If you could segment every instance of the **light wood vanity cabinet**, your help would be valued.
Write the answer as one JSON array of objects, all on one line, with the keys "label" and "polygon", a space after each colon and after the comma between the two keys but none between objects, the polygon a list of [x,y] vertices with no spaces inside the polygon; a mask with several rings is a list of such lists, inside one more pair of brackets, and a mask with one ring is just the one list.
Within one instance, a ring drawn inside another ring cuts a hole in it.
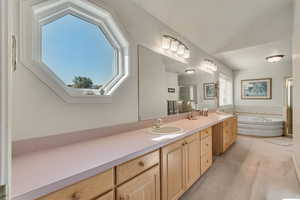
[{"label": "light wood vanity cabinet", "polygon": [[176,200],[194,183],[198,180],[200,176],[202,171],[204,172],[211,166],[212,162],[212,140],[211,136],[212,132],[211,127],[201,132],[188,137],[184,139],[171,144],[161,149],[162,171],[162,200]]},{"label": "light wood vanity cabinet", "polygon": [[200,132],[177,141],[162,148],[119,165],[111,169],[92,177],[38,199],[39,200],[161,200],[178,200],[187,189],[200,178],[201,174],[205,173],[211,166],[213,161],[212,157],[216,150],[220,152],[225,152],[228,147],[236,140],[237,130],[237,122],[236,118],[231,118],[211,128],[208,128]]},{"label": "light wood vanity cabinet", "polygon": [[223,122],[223,153],[236,141],[237,135],[237,118],[235,117],[231,117],[233,118],[228,119]]},{"label": "light wood vanity cabinet", "polygon": [[219,124],[215,125],[213,128],[213,153],[214,155],[218,155],[225,152],[236,140],[237,138],[237,119],[236,117],[232,117]]}]

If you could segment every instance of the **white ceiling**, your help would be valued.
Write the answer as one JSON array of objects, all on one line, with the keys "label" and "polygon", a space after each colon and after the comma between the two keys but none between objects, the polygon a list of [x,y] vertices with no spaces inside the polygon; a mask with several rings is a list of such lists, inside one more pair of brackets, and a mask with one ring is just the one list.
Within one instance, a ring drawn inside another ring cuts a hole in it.
[{"label": "white ceiling", "polygon": [[[227,56],[218,56],[225,52],[229,52],[250,47],[259,47],[261,52],[271,51],[272,45],[266,45],[280,41],[287,41],[291,40],[293,15],[292,4],[292,0],[199,0],[190,0],[186,1],[182,0],[131,0],[154,16],[191,41],[206,52],[219,58],[227,63],[233,63],[226,60]],[[240,59],[244,62],[249,62],[248,66],[256,61],[250,59],[250,57],[257,60],[264,56],[260,55],[256,57],[251,50],[247,50],[242,53],[246,58],[249,51],[249,59]],[[274,45],[280,53],[286,50],[286,45]],[[240,61],[236,61],[239,65],[229,66],[235,69],[240,67]],[[290,41],[285,44],[290,44]]]},{"label": "white ceiling", "polygon": [[236,70],[242,69],[240,70],[246,69],[257,68],[262,67],[268,65],[272,65],[272,63],[268,63],[265,58],[272,55],[275,55],[282,54],[287,56],[280,62],[291,62],[291,44],[290,40],[284,40],[282,41],[278,41],[261,45],[235,50],[222,53],[216,55],[219,59],[222,62],[228,66],[232,66],[231,67]]}]

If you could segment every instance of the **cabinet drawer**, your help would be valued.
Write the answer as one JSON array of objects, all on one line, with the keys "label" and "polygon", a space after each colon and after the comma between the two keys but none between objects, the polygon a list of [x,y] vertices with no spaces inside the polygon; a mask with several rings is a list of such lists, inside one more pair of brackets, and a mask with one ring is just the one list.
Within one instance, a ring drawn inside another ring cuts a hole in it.
[{"label": "cabinet drawer", "polygon": [[201,139],[205,138],[209,136],[212,136],[212,128],[208,128],[200,132]]},{"label": "cabinet drawer", "polygon": [[201,158],[201,175],[205,173],[208,168],[207,157],[206,155],[202,155]]},{"label": "cabinet drawer", "polygon": [[207,154],[206,155],[202,155],[201,158],[201,174],[203,174],[211,167],[212,163],[212,156]]},{"label": "cabinet drawer", "polygon": [[75,200],[73,199],[80,200],[89,200],[93,199],[110,190],[113,189],[114,185],[113,170],[111,169],[107,171],[90,178],[82,181],[80,182],[58,191],[41,198],[38,200]]},{"label": "cabinet drawer", "polygon": [[155,165],[159,163],[159,151],[154,151],[156,152],[153,152],[143,156],[127,162],[118,166],[117,166],[116,170],[117,184],[120,184],[133,177],[146,170]]},{"label": "cabinet drawer", "polygon": [[208,136],[205,138],[201,139],[201,155],[202,155],[212,152],[212,136]]}]

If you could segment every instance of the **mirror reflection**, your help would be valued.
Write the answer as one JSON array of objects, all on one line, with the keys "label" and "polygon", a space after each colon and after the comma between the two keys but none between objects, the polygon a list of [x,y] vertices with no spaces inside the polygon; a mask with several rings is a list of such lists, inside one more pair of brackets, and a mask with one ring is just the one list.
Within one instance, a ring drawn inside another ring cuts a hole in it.
[{"label": "mirror reflection", "polygon": [[139,116],[140,120],[152,119],[188,112],[193,109],[208,108],[216,108],[216,98],[215,85],[216,79],[215,75],[203,72],[197,68],[175,60],[160,54],[139,45],[138,51],[139,61]]}]

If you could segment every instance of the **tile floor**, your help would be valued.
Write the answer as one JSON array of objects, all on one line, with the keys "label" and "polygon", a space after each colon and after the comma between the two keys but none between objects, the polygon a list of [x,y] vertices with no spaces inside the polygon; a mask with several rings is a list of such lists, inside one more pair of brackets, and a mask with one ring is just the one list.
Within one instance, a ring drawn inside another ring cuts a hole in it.
[{"label": "tile floor", "polygon": [[241,136],[239,136],[237,141],[224,155],[217,157],[213,165],[206,174],[203,175],[200,180],[193,185],[193,187],[182,196],[181,200],[280,200],[294,198],[300,198],[300,185],[296,177],[296,174],[292,159],[292,146],[280,145],[270,142],[270,139],[256,138]]}]

